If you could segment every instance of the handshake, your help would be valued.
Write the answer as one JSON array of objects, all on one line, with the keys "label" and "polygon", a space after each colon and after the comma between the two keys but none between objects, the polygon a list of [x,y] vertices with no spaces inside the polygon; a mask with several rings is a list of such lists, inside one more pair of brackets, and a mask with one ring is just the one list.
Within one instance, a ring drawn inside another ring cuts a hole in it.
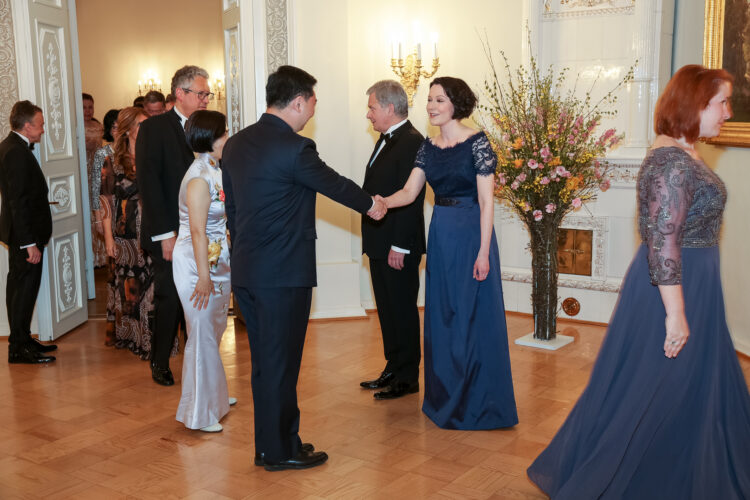
[{"label": "handshake", "polygon": [[384,217],[388,210],[387,206],[386,201],[383,197],[379,195],[375,195],[373,198],[374,203],[370,210],[367,213],[368,216],[375,220],[380,220]]}]

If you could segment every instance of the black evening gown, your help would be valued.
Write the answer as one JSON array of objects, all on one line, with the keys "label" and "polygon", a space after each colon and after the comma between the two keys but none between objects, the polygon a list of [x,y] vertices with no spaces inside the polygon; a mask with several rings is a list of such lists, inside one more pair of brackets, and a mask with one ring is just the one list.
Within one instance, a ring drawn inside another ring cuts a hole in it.
[{"label": "black evening gown", "polygon": [[[727,191],[719,178],[703,163],[695,160],[678,147],[653,149],[643,162],[638,179],[639,224],[642,241],[623,282],[622,290],[588,385],[556,436],[528,469],[529,478],[554,499],[750,499],[750,396],[728,331],[720,278],[718,236]],[[690,337],[677,357],[669,360],[663,353],[666,313],[657,285],[682,285]]]},{"label": "black evening gown", "polygon": [[441,428],[471,430],[501,428],[515,425],[518,421],[511,374],[498,248],[493,229],[489,258],[490,270],[487,280],[479,282],[472,277],[473,269],[480,246],[480,211],[477,195],[477,176],[494,175],[497,159],[485,134],[480,132],[451,148],[440,149],[427,138],[418,151],[415,166],[423,170],[435,194],[436,201],[429,230],[426,270],[426,299],[424,326],[424,367],[425,393],[422,411]]}]

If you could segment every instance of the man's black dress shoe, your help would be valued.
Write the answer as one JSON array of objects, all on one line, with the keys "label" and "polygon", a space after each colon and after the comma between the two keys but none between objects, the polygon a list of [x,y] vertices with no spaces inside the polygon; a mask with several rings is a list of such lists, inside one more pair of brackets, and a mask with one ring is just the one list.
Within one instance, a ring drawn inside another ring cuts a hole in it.
[{"label": "man's black dress shoe", "polygon": [[152,377],[155,382],[161,385],[168,386],[174,385],[174,379],[171,370],[168,368],[161,368],[151,363]]},{"label": "man's black dress shoe", "polygon": [[51,352],[57,349],[59,347],[54,344],[43,344],[39,342],[35,339],[31,339],[30,345],[38,351],[42,353]]},{"label": "man's black dress shoe", "polygon": [[418,382],[409,383],[394,381],[387,390],[375,393],[374,398],[378,400],[383,400],[399,398],[406,395],[416,393],[419,391],[419,386]]},{"label": "man's black dress shoe", "polygon": [[[263,453],[256,452],[255,455],[254,464],[257,466],[264,466],[265,464],[264,457]],[[310,453],[314,451],[314,445],[310,443],[302,443],[300,449],[302,452],[306,452]]]},{"label": "man's black dress shoe", "polygon": [[393,373],[389,372],[383,371],[377,379],[369,381],[364,381],[360,383],[360,387],[368,389],[379,389],[384,388],[389,386],[391,381],[393,378]]},{"label": "man's black dress shoe", "polygon": [[305,469],[321,465],[327,461],[328,456],[325,452],[319,451],[308,452],[300,450],[296,456],[286,460],[276,463],[265,462],[264,468],[268,471],[276,471],[292,469]]},{"label": "man's black dress shoe", "polygon": [[33,364],[48,363],[53,361],[57,358],[39,352],[33,347],[29,345],[25,345],[21,347],[9,347],[8,356],[8,363],[18,363]]}]

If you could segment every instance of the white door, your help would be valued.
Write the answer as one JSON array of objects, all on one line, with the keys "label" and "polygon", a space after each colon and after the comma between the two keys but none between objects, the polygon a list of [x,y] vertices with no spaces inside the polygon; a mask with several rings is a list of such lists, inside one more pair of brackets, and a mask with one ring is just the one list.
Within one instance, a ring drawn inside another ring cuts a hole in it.
[{"label": "white door", "polygon": [[[260,98],[261,102],[265,99],[263,86],[265,82],[262,43],[264,32],[261,20],[264,7],[264,0],[222,0],[222,22],[224,38],[224,49],[227,117],[229,136],[255,121],[259,115],[257,109],[264,110],[265,106],[256,105],[256,101]],[[258,71],[260,72],[261,89],[257,89]],[[262,49],[256,51],[256,46]]]},{"label": "white door", "polygon": [[44,340],[55,339],[87,320],[87,288],[84,267],[84,223],[89,220],[88,211],[87,180],[81,178],[80,151],[78,110],[80,106],[80,92],[74,82],[74,70],[72,46],[76,42],[77,32],[71,30],[71,17],[75,17],[74,0],[12,0],[19,81],[19,99],[29,99],[43,109],[45,120],[45,133],[39,146],[39,159],[49,187],[53,225],[53,234],[44,254],[45,265],[36,313],[39,336]]}]

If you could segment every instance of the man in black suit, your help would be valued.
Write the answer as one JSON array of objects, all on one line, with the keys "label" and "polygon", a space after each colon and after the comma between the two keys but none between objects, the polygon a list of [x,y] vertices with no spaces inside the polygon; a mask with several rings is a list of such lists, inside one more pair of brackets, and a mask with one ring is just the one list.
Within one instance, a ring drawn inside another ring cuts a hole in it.
[{"label": "man in black suit", "polygon": [[[369,389],[388,388],[374,394],[375,400],[391,399],[418,392],[419,365],[421,357],[420,344],[420,321],[417,305],[419,286],[419,267],[422,255],[425,251],[425,241],[423,207],[425,192],[424,187],[412,204],[391,210],[383,220],[362,219],[362,237],[363,251],[369,258],[371,278],[382,333],[386,365],[378,379],[361,382],[361,387]],[[413,168],[417,152],[424,139],[408,120],[408,100],[403,87],[394,80],[384,80],[376,83],[368,89],[368,118],[377,132],[381,135],[368,162],[363,187],[366,191],[389,196],[404,186]]]},{"label": "man in black suit", "polygon": [[246,321],[251,350],[256,452],[255,463],[269,470],[298,469],[319,466],[327,460],[327,454],[300,440],[296,387],[311,304],[312,287],[316,286],[315,223],[315,205],[317,192],[361,213],[377,217],[384,216],[385,207],[380,198],[374,199],[355,184],[329,167],[319,158],[314,141],[297,134],[314,114],[316,102],[314,90],[316,79],[303,70],[290,66],[282,66],[268,78],[266,89],[267,110],[256,123],[242,130],[227,141],[223,153],[223,186],[226,198],[226,215],[232,243],[232,283],[235,298]]},{"label": "man in black suit", "polygon": [[141,123],[136,142],[136,177],[142,205],[141,246],[152,258],[154,273],[154,311],[151,367],[153,380],[162,385],[174,385],[174,379],[169,367],[169,358],[182,315],[182,311],[172,275],[172,254],[179,226],[178,199],[180,185],[184,175],[194,159],[194,155],[186,141],[184,126],[191,114],[198,109],[206,109],[208,102],[213,95],[208,87],[208,72],[196,66],[185,66],[176,72],[171,81],[171,92],[176,98],[176,104],[169,112],[151,117]]},{"label": "man in black suit", "polygon": [[55,344],[43,345],[30,337],[30,324],[41,281],[43,266],[43,250],[51,237],[52,225],[48,199],[48,187],[43,173],[32,151],[34,144],[39,142],[44,131],[44,120],[42,110],[27,100],[14,103],[10,116],[11,133],[0,143],[0,195],[2,202],[0,213],[0,240],[8,246],[9,258],[9,269],[6,286],[6,303],[10,329],[8,356],[9,363],[45,363],[54,361],[56,357],[45,354],[58,348]]}]

